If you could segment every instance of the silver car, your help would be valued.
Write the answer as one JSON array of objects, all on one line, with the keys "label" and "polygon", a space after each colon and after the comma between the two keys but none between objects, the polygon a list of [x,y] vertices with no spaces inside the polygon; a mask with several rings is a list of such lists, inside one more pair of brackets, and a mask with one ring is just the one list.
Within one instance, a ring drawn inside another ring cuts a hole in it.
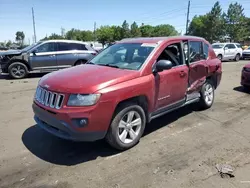
[{"label": "silver car", "polygon": [[27,74],[31,73],[40,72],[49,72],[78,65],[86,63],[90,59],[94,57],[98,53],[87,44],[83,42],[79,41],[67,40],[48,40],[46,41],[40,41],[36,43],[21,50],[13,50],[4,52],[0,52],[0,70],[1,74],[9,74],[13,78],[24,78]]}]

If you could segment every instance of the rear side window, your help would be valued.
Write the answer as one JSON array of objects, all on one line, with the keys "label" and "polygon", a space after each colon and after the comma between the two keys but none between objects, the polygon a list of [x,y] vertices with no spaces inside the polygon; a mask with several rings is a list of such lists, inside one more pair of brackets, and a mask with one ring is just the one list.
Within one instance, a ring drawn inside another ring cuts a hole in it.
[{"label": "rear side window", "polygon": [[204,53],[203,58],[203,59],[207,59],[209,54],[209,45],[205,43],[202,44],[204,44],[203,47],[203,55]]},{"label": "rear side window", "polygon": [[241,48],[241,45],[240,44],[236,44],[237,47],[240,48]]},{"label": "rear side window", "polygon": [[58,43],[58,51],[66,51],[70,50],[69,45],[69,43],[65,43],[62,42]]},{"label": "rear side window", "polygon": [[202,42],[196,41],[190,41],[189,44],[189,53],[190,63],[193,63],[199,61],[203,59],[202,56],[203,58],[203,51],[202,53],[203,49],[202,49],[203,47]]},{"label": "rear side window", "polygon": [[224,47],[227,47],[229,49],[235,49],[236,48],[234,44],[228,44]]}]

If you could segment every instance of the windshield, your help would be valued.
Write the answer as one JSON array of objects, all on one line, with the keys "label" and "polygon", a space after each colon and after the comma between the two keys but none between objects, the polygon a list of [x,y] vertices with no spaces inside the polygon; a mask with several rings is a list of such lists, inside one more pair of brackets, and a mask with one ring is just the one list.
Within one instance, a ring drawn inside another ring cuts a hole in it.
[{"label": "windshield", "polygon": [[250,50],[250,46],[246,49]]},{"label": "windshield", "polygon": [[224,44],[213,44],[212,47],[214,49],[219,49],[224,47]]},{"label": "windshield", "polygon": [[124,69],[136,70],[140,69],[140,68],[146,60],[154,48],[155,48],[156,44],[152,44],[134,43],[119,43],[111,46],[102,51],[101,53],[96,56],[91,60],[90,64],[102,65],[107,66]]},{"label": "windshield", "polygon": [[21,51],[24,52],[26,52],[30,50],[38,45],[42,43],[43,42],[39,42],[35,43],[22,49]]}]

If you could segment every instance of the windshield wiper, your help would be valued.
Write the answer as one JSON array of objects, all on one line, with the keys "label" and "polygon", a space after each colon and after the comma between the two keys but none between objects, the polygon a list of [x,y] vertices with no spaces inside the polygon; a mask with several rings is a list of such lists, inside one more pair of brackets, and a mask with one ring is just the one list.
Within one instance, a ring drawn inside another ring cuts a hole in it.
[{"label": "windshield wiper", "polygon": [[109,64],[100,64],[98,65],[105,66],[106,66],[114,68],[120,68],[120,67],[115,65]]},{"label": "windshield wiper", "polygon": [[87,64],[94,64],[94,63],[90,61],[90,62],[85,63]]}]

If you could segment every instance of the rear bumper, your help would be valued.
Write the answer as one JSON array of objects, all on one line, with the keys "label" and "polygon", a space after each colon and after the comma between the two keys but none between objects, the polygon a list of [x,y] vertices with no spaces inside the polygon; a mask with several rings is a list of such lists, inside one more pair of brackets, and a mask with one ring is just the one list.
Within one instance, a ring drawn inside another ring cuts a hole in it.
[{"label": "rear bumper", "polygon": [[3,75],[7,75],[8,74],[7,65],[8,64],[4,64],[0,62],[0,74]]},{"label": "rear bumper", "polygon": [[79,131],[75,129],[69,124],[65,121],[58,119],[54,117],[48,112],[40,108],[40,107],[33,103],[32,107],[35,114],[34,119],[39,127],[40,127],[46,131],[56,136],[67,140],[78,141],[94,141],[99,140],[104,138],[106,134],[106,131]]}]

